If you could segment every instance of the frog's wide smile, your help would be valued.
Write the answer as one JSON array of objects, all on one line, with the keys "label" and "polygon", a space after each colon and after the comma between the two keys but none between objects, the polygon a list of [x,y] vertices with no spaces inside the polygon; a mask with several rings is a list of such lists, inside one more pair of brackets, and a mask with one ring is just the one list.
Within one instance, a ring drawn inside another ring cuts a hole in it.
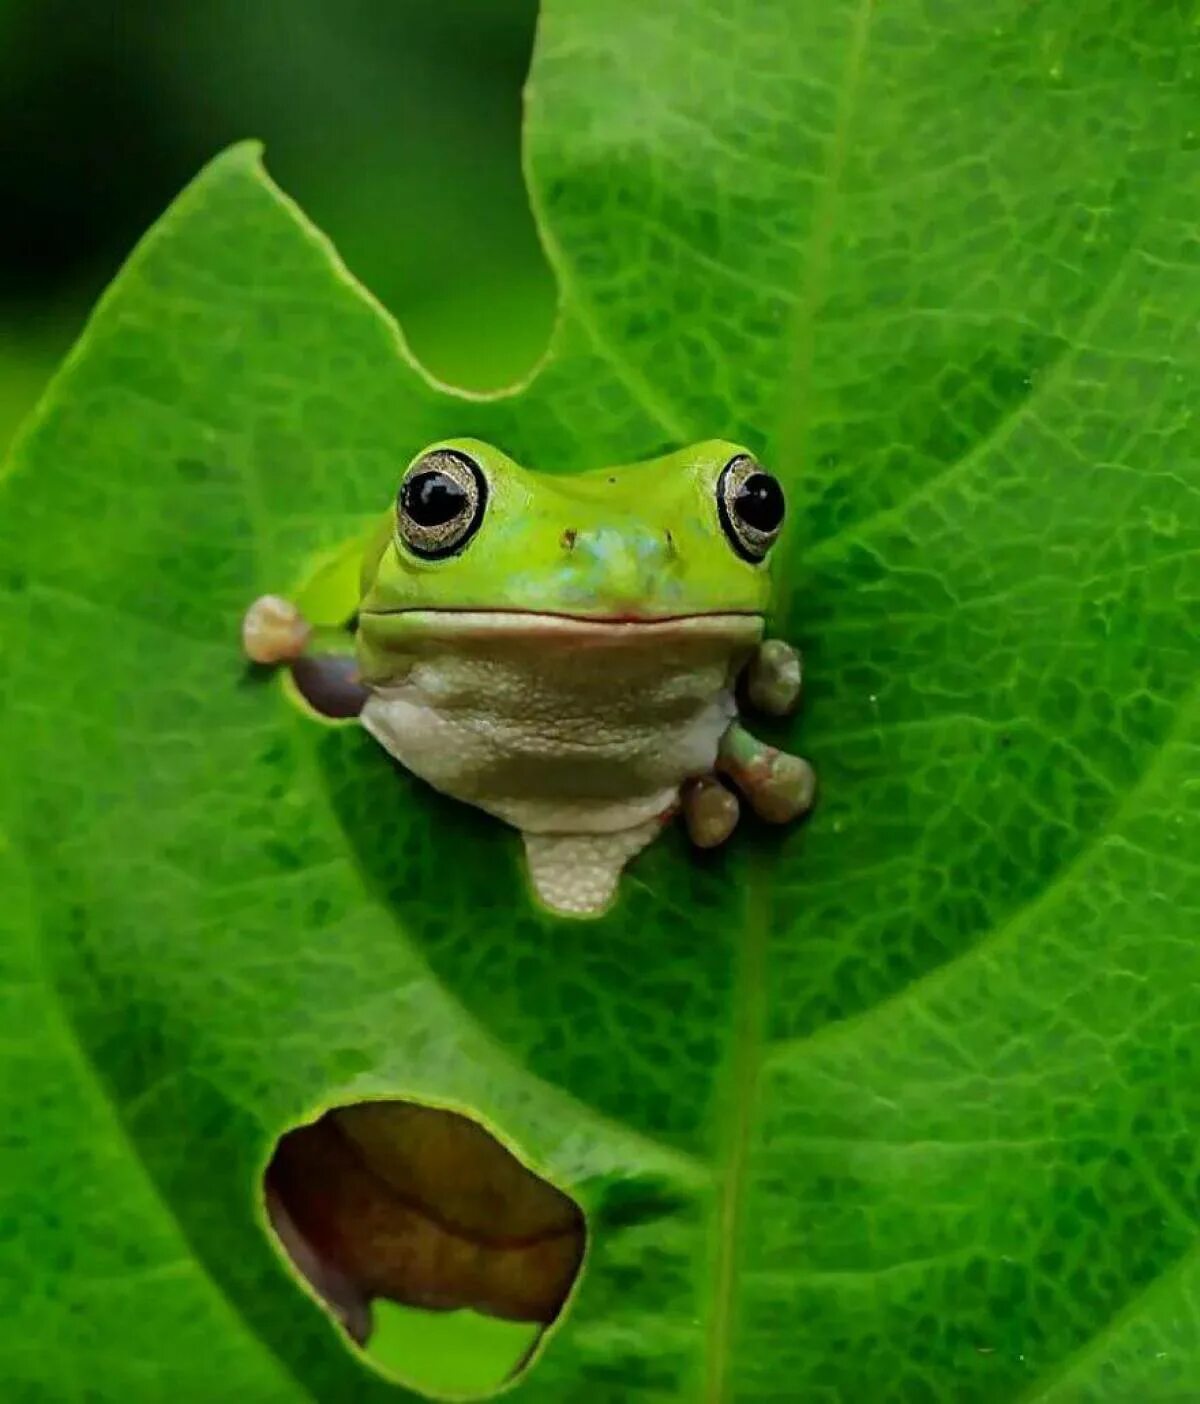
[{"label": "frog's wide smile", "polygon": [[765,619],[761,612],[745,610],[723,610],[662,613],[641,610],[594,612],[521,608],[437,607],[403,607],[391,609],[363,609],[359,621],[370,621],[386,629],[390,620],[399,628],[433,626],[442,632],[552,632],[620,634],[634,632],[703,632],[755,636],[761,633]]}]

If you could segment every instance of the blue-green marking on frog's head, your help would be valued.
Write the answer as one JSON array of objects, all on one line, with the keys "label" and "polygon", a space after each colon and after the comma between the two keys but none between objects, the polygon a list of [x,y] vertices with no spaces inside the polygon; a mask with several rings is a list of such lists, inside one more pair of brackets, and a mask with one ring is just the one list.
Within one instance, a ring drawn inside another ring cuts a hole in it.
[{"label": "blue-green marking on frog's head", "polygon": [[572,618],[595,622],[636,623],[712,615],[763,615],[770,597],[769,556],[783,523],[784,505],[781,487],[747,450],[723,441],[706,441],[653,460],[569,476],[542,475],[523,468],[500,451],[478,440],[456,439],[435,444],[417,456],[403,475],[393,512],[364,559],[360,613],[364,627],[385,628],[388,616],[445,611],[477,611]]}]

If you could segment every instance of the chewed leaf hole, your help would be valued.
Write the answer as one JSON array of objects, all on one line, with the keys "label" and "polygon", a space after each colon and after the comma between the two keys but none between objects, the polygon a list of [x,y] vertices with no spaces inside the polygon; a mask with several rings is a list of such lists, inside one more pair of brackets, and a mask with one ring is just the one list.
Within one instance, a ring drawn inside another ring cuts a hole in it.
[{"label": "chewed leaf hole", "polygon": [[398,1381],[435,1396],[479,1397],[496,1391],[529,1362],[544,1332],[559,1316],[579,1272],[587,1236],[583,1214],[572,1199],[537,1175],[476,1121],[456,1112],[390,1099],[337,1108],[281,1137],[264,1176],[267,1217],[283,1250],[317,1297],[376,1366]]}]

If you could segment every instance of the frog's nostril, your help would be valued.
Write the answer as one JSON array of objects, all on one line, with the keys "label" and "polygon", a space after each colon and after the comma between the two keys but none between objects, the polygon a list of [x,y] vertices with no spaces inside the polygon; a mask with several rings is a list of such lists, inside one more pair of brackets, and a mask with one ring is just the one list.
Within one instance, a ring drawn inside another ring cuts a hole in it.
[{"label": "frog's nostril", "polygon": [[668,553],[673,557],[678,554],[673,535],[668,527],[664,532]]},{"label": "frog's nostril", "polygon": [[572,528],[566,528],[562,534],[561,541],[563,548],[568,551],[572,551],[575,546],[578,534],[576,529]]}]

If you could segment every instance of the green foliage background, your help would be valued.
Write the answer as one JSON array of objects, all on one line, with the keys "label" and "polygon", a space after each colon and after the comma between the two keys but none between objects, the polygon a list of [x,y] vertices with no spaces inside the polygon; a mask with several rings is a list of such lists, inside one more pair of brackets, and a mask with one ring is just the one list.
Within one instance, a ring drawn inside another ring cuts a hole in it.
[{"label": "green foliage background", "polygon": [[0,0],[0,128],[7,134],[0,160],[11,216],[0,225],[0,443],[8,436],[75,336],[90,306],[146,228],[213,153],[251,133],[267,142],[275,175],[337,243],[342,256],[385,305],[403,316],[407,335],[433,373],[476,388],[515,380],[540,355],[553,322],[555,290],[537,240],[519,167],[520,89],[528,64],[537,0],[388,0],[262,0],[251,6],[223,0],[165,8],[153,0]]},{"label": "green foliage background", "polygon": [[[0,500],[4,1024],[8,1114],[0,1204],[16,1265],[0,1284],[6,1375],[21,1398],[405,1398],[369,1375],[286,1274],[260,1232],[254,1186],[276,1135],[323,1103],[398,1094],[472,1108],[587,1209],[591,1252],[567,1319],[515,1394],[543,1400],[1178,1400],[1200,1388],[1197,874],[1198,362],[1196,13],[1191,5],[836,0],[717,8],[551,0],[543,14],[528,95],[527,177],[562,303],[550,353],[515,394],[464,400],[423,378],[393,330],[243,146],[213,164],[160,222],[116,282],[17,447]],[[751,834],[705,865],[673,835],[638,860],[614,914],[588,926],[550,919],[525,901],[512,834],[400,777],[357,731],[319,729],[241,671],[235,626],[247,598],[289,584],[379,507],[415,444],[447,432],[484,434],[551,472],[613,461],[716,432],[750,441],[787,479],[795,524],[775,624],[809,655],[810,703],[790,740],[818,761],[824,799],[804,833]]]}]

